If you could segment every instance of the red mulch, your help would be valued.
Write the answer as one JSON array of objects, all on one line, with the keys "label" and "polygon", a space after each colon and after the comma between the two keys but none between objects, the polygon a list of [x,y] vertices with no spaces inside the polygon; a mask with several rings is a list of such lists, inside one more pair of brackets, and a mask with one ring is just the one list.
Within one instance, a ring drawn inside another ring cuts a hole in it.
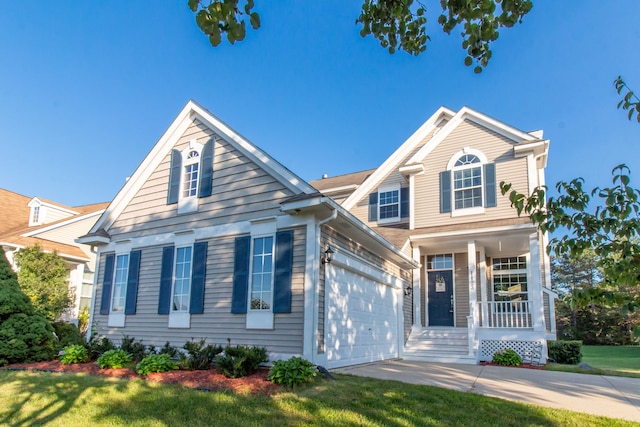
[{"label": "red mulch", "polygon": [[546,366],[542,365],[533,365],[528,363],[524,363],[518,366],[507,366],[501,365],[491,362],[480,362],[480,365],[491,366],[507,367],[512,368],[521,368],[539,370],[544,370]]},{"label": "red mulch", "polygon": [[264,394],[269,395],[281,390],[281,386],[267,380],[268,369],[261,368],[254,374],[244,377],[234,379],[228,378],[214,369],[206,370],[178,370],[162,373],[153,373],[146,376],[139,375],[135,371],[126,368],[116,369],[101,369],[95,362],[63,365],[58,360],[32,363],[6,365],[3,369],[82,373],[127,379],[141,379],[168,384],[176,384],[186,387],[209,391],[230,391],[245,394]]}]

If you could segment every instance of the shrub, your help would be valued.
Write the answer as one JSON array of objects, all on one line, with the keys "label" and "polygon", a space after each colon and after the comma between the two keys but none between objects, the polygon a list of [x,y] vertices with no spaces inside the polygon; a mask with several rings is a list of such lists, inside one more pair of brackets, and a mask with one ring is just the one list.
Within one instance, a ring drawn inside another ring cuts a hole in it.
[{"label": "shrub", "polygon": [[36,314],[29,298],[19,287],[16,275],[12,270],[0,246],[0,366],[10,363],[16,363],[54,359],[56,354],[54,332],[52,325],[41,314]]},{"label": "shrub", "polygon": [[213,363],[216,356],[222,351],[222,347],[220,346],[205,345],[205,339],[201,339],[199,342],[191,341],[186,342],[183,348],[187,351],[187,355],[185,365],[187,369],[198,370],[205,370],[210,368]]},{"label": "shrub", "polygon": [[90,355],[90,359],[94,360],[100,357],[101,355],[110,350],[115,349],[115,345],[107,337],[95,335],[92,336],[88,344],[88,348]]},{"label": "shrub", "polygon": [[494,363],[505,366],[518,366],[522,364],[522,358],[518,353],[511,349],[506,349],[504,350],[500,350],[495,353],[492,360]]},{"label": "shrub", "polygon": [[84,307],[79,311],[78,318],[78,328],[83,338],[86,338],[86,336],[88,329],[90,316],[90,312],[88,307]]},{"label": "shrub", "polygon": [[165,354],[169,355],[171,359],[176,359],[184,355],[182,355],[182,354],[177,347],[173,346],[167,341],[164,346],[157,350],[157,354]]},{"label": "shrub", "polygon": [[103,369],[113,369],[122,368],[131,362],[132,358],[130,354],[127,353],[121,349],[112,349],[107,351],[98,358],[96,363]]},{"label": "shrub", "polygon": [[171,357],[167,354],[152,354],[147,356],[143,359],[136,366],[136,372],[142,375],[148,375],[149,373],[160,372],[167,372],[178,368],[177,363],[171,359]]},{"label": "shrub", "polygon": [[582,343],[579,341],[548,341],[548,354],[550,359],[557,363],[574,365],[580,363],[582,358],[581,347]]},{"label": "shrub", "polygon": [[298,385],[308,381],[317,374],[314,364],[300,357],[293,357],[288,360],[282,360],[273,362],[273,364],[268,374],[268,380],[269,380],[276,384],[281,384],[288,388],[294,388]]},{"label": "shrub", "polygon": [[231,347],[229,344],[221,355],[216,356],[215,361],[216,366],[223,374],[229,378],[239,378],[254,373],[259,368],[260,364],[268,361],[266,350],[264,347],[253,347],[239,346]]},{"label": "shrub", "polygon": [[65,347],[60,353],[60,361],[62,364],[66,364],[81,363],[89,361],[89,355],[87,349],[82,345],[70,345]]},{"label": "shrub", "polygon": [[122,339],[121,344],[119,348],[132,356],[132,360],[137,363],[144,359],[148,354],[146,346],[142,344],[142,340],[137,342],[136,343],[135,338],[125,335]]},{"label": "shrub", "polygon": [[57,322],[54,322],[53,325],[56,335],[58,339],[58,348],[61,349],[73,345],[85,345],[85,341],[80,332],[78,328],[74,324],[61,321]]}]

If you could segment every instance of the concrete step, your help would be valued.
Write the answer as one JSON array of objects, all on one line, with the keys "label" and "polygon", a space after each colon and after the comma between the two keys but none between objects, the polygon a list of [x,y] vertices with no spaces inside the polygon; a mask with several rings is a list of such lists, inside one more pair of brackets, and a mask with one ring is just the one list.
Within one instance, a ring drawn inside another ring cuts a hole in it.
[{"label": "concrete step", "polygon": [[477,364],[475,356],[470,356],[467,354],[456,354],[433,352],[407,353],[406,350],[403,359],[406,360],[419,361],[437,363],[448,363],[471,364]]}]

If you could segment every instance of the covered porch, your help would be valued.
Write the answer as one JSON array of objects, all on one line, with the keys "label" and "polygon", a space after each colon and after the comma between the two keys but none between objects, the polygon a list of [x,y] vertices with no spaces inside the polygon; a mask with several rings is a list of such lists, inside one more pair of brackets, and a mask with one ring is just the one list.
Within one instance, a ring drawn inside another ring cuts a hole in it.
[{"label": "covered porch", "polygon": [[543,295],[549,280],[548,258],[542,249],[545,245],[532,224],[517,224],[470,230],[454,230],[415,234],[410,237],[414,259],[420,261],[421,268],[414,270],[412,293],[413,325],[402,356],[406,359],[445,362],[472,363],[491,359],[496,350],[511,348],[524,355],[531,352],[537,343],[545,345],[552,311]]}]

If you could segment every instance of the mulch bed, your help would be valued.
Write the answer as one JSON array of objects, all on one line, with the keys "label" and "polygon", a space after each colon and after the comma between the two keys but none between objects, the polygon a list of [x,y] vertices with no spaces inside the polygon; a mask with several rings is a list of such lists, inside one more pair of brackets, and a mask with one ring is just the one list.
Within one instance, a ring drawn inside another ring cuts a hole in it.
[{"label": "mulch bed", "polygon": [[480,365],[487,366],[496,366],[500,367],[519,368],[529,369],[540,370],[545,370],[545,366],[543,365],[533,365],[528,363],[524,363],[518,366],[507,366],[501,365],[491,362],[480,362]]},{"label": "mulch bed", "polygon": [[95,362],[62,365],[58,360],[41,362],[9,365],[2,368],[9,370],[30,370],[35,371],[80,373],[125,379],[141,379],[168,384],[174,384],[206,391],[230,391],[243,394],[263,394],[268,395],[281,391],[281,386],[267,380],[268,369],[260,369],[255,373],[245,377],[233,379],[226,377],[214,369],[189,371],[185,370],[178,370],[162,373],[153,373],[146,376],[139,375],[131,369],[124,368],[120,369],[101,369]]}]

